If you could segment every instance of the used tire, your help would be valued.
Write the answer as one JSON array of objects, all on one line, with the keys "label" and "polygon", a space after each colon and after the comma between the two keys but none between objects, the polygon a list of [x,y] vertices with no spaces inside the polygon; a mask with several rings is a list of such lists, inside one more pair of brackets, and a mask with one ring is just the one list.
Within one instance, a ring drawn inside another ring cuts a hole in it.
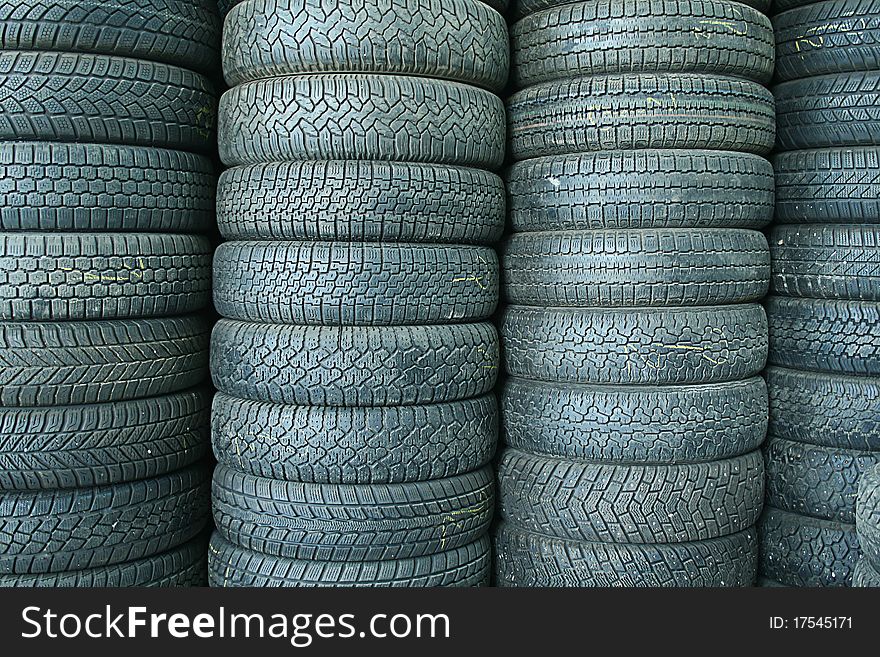
[{"label": "used tire", "polygon": [[880,466],[864,474],[859,483],[859,487],[856,511],[856,526],[861,547],[865,557],[876,570],[880,570]]},{"label": "used tire", "polygon": [[872,564],[863,558],[858,561],[854,570],[853,583],[853,587],[872,588],[880,588],[880,572],[872,566]]},{"label": "used tire", "polygon": [[[568,4],[571,0],[513,0],[511,14],[513,19],[518,19],[538,11],[552,7]],[[769,14],[770,0],[748,0],[742,4],[758,9],[765,14]],[[777,0],[776,5],[776,9],[781,10],[781,3],[794,3],[806,0]],[[219,0],[222,4],[231,0]]]}]

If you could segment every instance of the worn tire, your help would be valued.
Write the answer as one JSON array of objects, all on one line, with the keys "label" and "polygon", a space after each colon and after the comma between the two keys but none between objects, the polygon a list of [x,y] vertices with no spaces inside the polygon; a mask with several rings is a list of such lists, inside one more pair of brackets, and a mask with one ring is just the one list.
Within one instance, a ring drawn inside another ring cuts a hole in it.
[{"label": "worn tire", "polygon": [[498,408],[494,395],[429,405],[378,407],[356,407],[296,406],[247,401],[218,392],[214,400],[212,419],[214,453],[219,463],[257,476],[280,480],[325,484],[396,484],[445,478],[476,470],[487,464],[494,455],[498,430]]},{"label": "worn tire", "polygon": [[[511,18],[517,20],[532,13],[553,7],[567,4],[572,0],[513,0],[509,3],[512,5]],[[743,4],[756,9],[768,15],[769,15],[771,0],[746,0]],[[782,0],[782,2],[796,2],[799,0]],[[222,4],[231,0],[219,0]],[[776,4],[779,5],[781,1],[777,0]]]},{"label": "worn tire", "polygon": [[485,586],[489,584],[491,559],[489,538],[484,537],[469,545],[437,554],[408,559],[373,562],[323,562],[311,560],[296,560],[253,552],[231,544],[215,531],[209,548],[208,561],[210,587],[453,587]]},{"label": "worn tire", "polygon": [[534,380],[576,383],[656,385],[714,383],[747,378],[760,372],[766,362],[767,342],[766,318],[762,307],[755,304],[701,308],[633,309],[543,309],[518,306],[507,307],[500,319],[506,369],[511,375]]},{"label": "worn tire", "polygon": [[514,164],[507,174],[511,226],[515,232],[606,229],[695,228],[762,228],[773,218],[773,169],[765,158],[750,154],[704,151],[650,150],[587,153],[532,159]]},{"label": "worn tire", "polygon": [[865,558],[861,558],[855,566],[852,586],[863,588],[880,588],[880,570],[875,569]]},{"label": "worn tire", "polygon": [[241,240],[316,240],[492,244],[501,237],[505,224],[505,191],[503,182],[497,175],[483,170],[427,164],[348,161],[306,161],[302,162],[278,162],[228,169],[220,177],[217,193],[217,222],[224,238]]},{"label": "worn tire", "polygon": [[16,323],[0,322],[0,405],[24,407],[91,404],[162,395],[197,385],[207,377],[210,324],[199,315],[174,318],[98,322]]},{"label": "worn tire", "polygon": [[499,342],[495,327],[490,323],[392,327],[314,327],[260,324],[222,320],[214,328],[211,352],[211,370],[216,388],[240,398],[286,404],[329,406],[392,406],[441,403],[487,394],[494,386],[499,360]]},{"label": "worn tire", "polygon": [[865,557],[875,569],[880,570],[880,467],[876,467],[864,474],[859,483],[856,511],[856,527],[861,547]]},{"label": "worn tire", "polygon": [[749,587],[755,582],[758,550],[757,533],[751,529],[728,536],[702,541],[666,544],[620,544],[564,540],[530,532],[503,522],[495,529],[495,550],[496,554],[495,577],[496,585],[504,587]]}]

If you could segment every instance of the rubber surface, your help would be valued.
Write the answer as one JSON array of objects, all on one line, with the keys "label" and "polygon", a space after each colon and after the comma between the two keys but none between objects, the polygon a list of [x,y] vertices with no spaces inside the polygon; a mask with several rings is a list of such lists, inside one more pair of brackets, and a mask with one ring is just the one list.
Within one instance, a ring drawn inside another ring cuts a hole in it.
[{"label": "rubber surface", "polygon": [[542,309],[519,306],[508,307],[501,316],[500,328],[503,339],[505,366],[509,374],[529,379],[577,383],[661,385],[709,383],[743,379],[758,374],[765,364],[767,349],[766,318],[762,307],[752,304],[710,308],[622,309],[599,308],[587,309]]},{"label": "rubber surface", "polygon": [[494,388],[499,360],[499,340],[494,326],[489,323],[394,327],[311,327],[258,324],[221,320],[214,328],[211,352],[212,375],[217,388],[231,395],[247,399],[291,404],[331,406],[391,406],[440,403],[479,396]]},{"label": "rubber surface", "polygon": [[205,318],[197,315],[174,318],[93,322],[23,323],[0,322],[0,403],[4,406],[54,406],[100,403],[166,394],[196,385],[206,378],[210,327]]},{"label": "rubber surface", "polygon": [[505,224],[505,192],[502,180],[493,173],[476,169],[427,164],[344,161],[317,161],[313,162],[277,162],[228,169],[220,177],[217,193],[217,220],[221,233],[228,239],[386,241],[474,244],[492,244],[500,238]]},{"label": "rubber surface", "polygon": [[570,232],[546,232],[514,235],[506,244],[503,253],[503,275],[505,296],[511,304],[545,306],[600,306],[609,307],[721,305],[759,300],[766,294],[770,273],[770,256],[765,237],[759,231],[726,229],[643,229]]},{"label": "rubber surface", "polygon": [[217,249],[214,259],[214,301],[217,311],[226,318],[306,325],[391,325],[470,321],[488,318],[497,307],[499,290],[499,266],[495,250],[484,247],[323,242],[226,242]]},{"label": "rubber surface", "polygon": [[770,91],[758,84],[740,79],[690,74],[630,74],[626,75],[600,75],[532,86],[511,96],[508,102],[510,153],[515,160],[588,151],[643,149],[701,149],[737,151],[765,154],[773,147],[775,134],[774,102]]},{"label": "rubber surface", "polygon": [[108,319],[174,315],[200,310],[210,303],[210,281],[211,243],[206,237],[188,235],[54,233],[0,234],[0,319],[48,321],[59,320]]},{"label": "rubber surface", "polygon": [[857,500],[856,525],[860,543],[865,557],[876,570],[880,570],[880,467],[876,467],[863,475],[859,483],[859,488]]},{"label": "rubber surface", "polygon": [[210,395],[207,390],[200,389],[165,396],[114,403],[44,408],[20,408],[0,407],[0,489],[51,489],[91,487],[159,476],[187,466],[203,457],[209,447]]},{"label": "rubber surface", "polygon": [[[510,14],[513,19],[518,19],[529,14],[548,8],[568,4],[571,0],[510,0],[511,9]],[[769,16],[770,0],[748,0],[742,4],[753,7]],[[785,2],[793,3],[799,0],[776,0],[776,5],[778,6]],[[222,4],[231,0],[218,0]]]},{"label": "rubber surface", "polygon": [[220,463],[243,472],[274,479],[326,484],[392,484],[439,479],[477,470],[490,461],[495,451],[498,429],[498,407],[494,395],[430,405],[350,408],[284,405],[249,401],[218,393],[214,400],[212,419],[214,455]]},{"label": "rubber surface", "polygon": [[855,566],[852,587],[876,588],[880,588],[880,572],[871,565],[866,559],[861,558]]},{"label": "rubber surface", "polygon": [[496,563],[495,568],[495,585],[503,587],[749,587],[755,582],[758,548],[756,532],[752,529],[716,539],[686,543],[634,545],[564,540],[526,531],[508,523],[502,523],[495,530]]},{"label": "rubber surface", "polygon": [[335,159],[398,160],[459,165],[493,169],[501,165],[504,153],[504,108],[500,99],[492,93],[464,84],[404,76],[352,74],[317,74],[274,78],[242,84],[225,93],[221,99],[219,113],[219,147],[221,159],[228,166],[283,160],[316,160]]},{"label": "rubber surface", "polygon": [[769,162],[761,156],[729,152],[673,150],[640,150],[636,151],[610,151],[531,159],[512,165],[507,176],[511,225],[514,231],[588,230],[610,228],[638,229],[691,227],[696,228],[761,228],[773,218],[773,170]]},{"label": "rubber surface", "polygon": [[506,380],[499,393],[503,415],[502,429],[505,443],[521,451],[582,460],[624,463],[679,463],[725,459],[755,450],[763,442],[767,426],[767,390],[761,377],[728,383],[693,386],[622,386],[546,383],[512,377]]},{"label": "rubber surface", "polygon": [[262,554],[234,546],[215,532],[209,547],[209,582],[212,587],[409,587],[458,587],[485,586],[489,584],[491,560],[489,539],[485,537],[472,544],[442,553],[415,558],[374,562],[325,562],[310,560],[296,560]]}]

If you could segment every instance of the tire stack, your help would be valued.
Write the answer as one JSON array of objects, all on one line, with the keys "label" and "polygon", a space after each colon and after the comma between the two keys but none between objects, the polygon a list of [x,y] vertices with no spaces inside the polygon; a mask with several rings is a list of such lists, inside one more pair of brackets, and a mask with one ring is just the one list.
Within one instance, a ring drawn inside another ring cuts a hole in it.
[{"label": "tire stack", "polygon": [[719,0],[701,2],[625,0],[565,4],[556,0],[520,0],[511,31],[513,80],[520,89],[507,102],[513,164],[507,180],[513,234],[501,258],[507,306],[500,325],[507,379],[501,394],[503,450],[498,471],[501,522],[496,533],[496,582],[502,586],[751,586],[757,563],[757,522],[764,497],[764,467],[759,447],[766,436],[767,396],[760,374],[766,359],[768,325],[760,301],[769,286],[769,251],[760,229],[772,219],[773,175],[765,155],[774,142],[773,98],[760,83],[769,81],[774,61],[770,20],[750,6]]},{"label": "tire stack", "polygon": [[0,586],[163,586],[205,583],[204,529],[209,519],[209,469],[198,463],[208,449],[210,395],[203,387],[207,375],[209,324],[199,314],[210,302],[210,242],[201,234],[213,225],[212,162],[201,154],[212,151],[215,97],[206,78],[219,58],[219,21],[213,3],[200,0],[119,0],[97,3],[74,3],[57,0],[1,0],[0,5],[0,453]]},{"label": "tire stack", "polygon": [[861,556],[854,570],[853,585],[859,587],[869,587],[876,588],[880,587],[880,465],[867,472],[861,477],[856,509],[856,524]]},{"label": "tire stack", "polygon": [[774,159],[777,187],[776,223],[769,237],[772,260],[771,295],[766,302],[770,334],[769,367],[766,374],[770,401],[769,437],[765,447],[768,477],[767,510],[761,524],[763,578],[790,586],[847,586],[859,554],[855,523],[858,479],[880,460],[880,283],[880,212],[880,128],[877,90],[880,86],[880,1],[834,0],[809,4],[790,0],[778,3],[774,22],[777,44],[777,74],[778,152]]},{"label": "tire stack", "polygon": [[213,332],[211,368],[218,392],[213,407],[213,448],[219,464],[214,475],[213,508],[217,529],[209,550],[209,576],[212,586],[465,586],[486,584],[490,573],[488,529],[495,502],[491,462],[497,438],[497,403],[492,393],[499,361],[499,337],[488,319],[496,309],[499,281],[497,254],[489,245],[498,240],[505,224],[502,180],[490,171],[503,163],[504,106],[495,93],[505,85],[508,66],[507,30],[501,14],[476,0],[250,0],[232,7],[224,24],[224,75],[231,88],[220,100],[220,156],[229,167],[218,183],[218,223],[226,242],[216,251],[214,299],[222,318]]}]

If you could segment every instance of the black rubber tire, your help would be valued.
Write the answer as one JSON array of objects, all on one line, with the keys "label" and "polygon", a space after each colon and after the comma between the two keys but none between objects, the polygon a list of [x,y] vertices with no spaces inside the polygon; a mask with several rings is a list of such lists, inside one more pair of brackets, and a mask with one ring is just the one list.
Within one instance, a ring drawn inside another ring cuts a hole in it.
[{"label": "black rubber tire", "polygon": [[468,166],[490,169],[498,168],[503,160],[505,139],[503,102],[488,91],[464,84],[406,76],[351,74],[316,74],[273,78],[243,84],[225,93],[221,99],[219,114],[219,144],[221,160],[229,166],[281,160],[397,160]]},{"label": "black rubber tire", "polygon": [[[773,13],[777,14],[797,7],[801,7],[816,2],[816,0],[772,0]],[[771,0],[767,0],[768,6]],[[769,15],[771,13],[765,12]]]},{"label": "black rubber tire", "polygon": [[858,482],[864,473],[880,463],[880,452],[863,451],[815,445],[783,439],[770,435],[764,447],[767,477],[767,504],[775,508],[799,514],[851,524],[855,522],[855,512]]},{"label": "black rubber tire", "polygon": [[156,478],[101,487],[56,491],[0,492],[0,533],[5,537],[0,549],[0,575],[77,571],[144,558],[173,548],[197,536],[205,527],[209,519],[209,467],[198,465]]},{"label": "black rubber tire", "polygon": [[526,531],[508,523],[502,523],[495,529],[495,583],[501,587],[746,587],[754,584],[757,568],[758,545],[756,532],[752,529],[728,536],[702,541],[667,544],[620,544],[564,540]]},{"label": "black rubber tire", "polygon": [[772,265],[771,288],[776,293],[791,296],[825,299],[844,299],[868,301],[880,301],[880,225],[823,225],[807,224],[775,227],[769,237]]},{"label": "black rubber tire", "polygon": [[758,577],[755,586],[759,588],[788,588],[788,585],[781,583],[769,578],[763,577]]},{"label": "black rubber tire", "polygon": [[776,38],[776,78],[781,81],[829,74],[880,69],[880,3],[876,0],[829,0],[815,3],[776,14],[772,20]]},{"label": "black rubber tire", "polygon": [[215,181],[211,160],[185,152],[141,147],[87,144],[20,143],[4,142],[0,144],[0,231],[117,231],[177,233],[204,232],[213,226]]},{"label": "black rubber tire", "polygon": [[53,406],[101,403],[167,394],[197,385],[206,378],[210,329],[208,321],[199,315],[174,318],[93,322],[29,323],[0,323],[0,406]]},{"label": "black rubber tire", "polygon": [[476,470],[489,463],[495,452],[498,430],[498,405],[492,394],[465,400],[427,405],[379,407],[355,407],[297,406],[248,401],[218,392],[214,400],[212,419],[213,451],[219,463],[258,476],[281,480],[326,484],[396,484],[445,478]]},{"label": "black rubber tire", "polygon": [[0,50],[43,50],[113,55],[162,62],[211,74],[218,69],[221,26],[215,2],[208,0],[115,0],[89,3],[60,0],[1,0],[0,5]]},{"label": "black rubber tire", "polygon": [[862,558],[857,563],[854,570],[853,581],[852,586],[862,588],[880,588],[880,570],[875,569],[866,559]]},{"label": "black rubber tire", "polygon": [[669,464],[726,459],[757,449],[763,442],[767,426],[767,392],[763,379],[755,377],[743,381],[695,386],[621,386],[545,383],[512,377],[507,380],[500,391],[504,440],[507,445],[526,452],[565,458],[618,463]]},{"label": "black rubber tire", "polygon": [[[796,369],[835,373],[880,376],[880,303],[836,300],[795,298],[771,296],[766,299],[769,328],[770,345],[769,360],[772,364]],[[829,251],[829,260],[841,253]]]},{"label": "black rubber tire", "polygon": [[775,132],[774,103],[770,91],[758,84],[740,79],[690,74],[630,74],[626,75],[601,75],[536,85],[516,93],[508,101],[510,143],[510,155],[517,160],[590,151],[644,149],[701,149],[735,151],[765,154],[773,147]]},{"label": "black rubber tire", "polygon": [[451,587],[488,586],[491,568],[490,541],[485,537],[469,545],[437,554],[408,559],[373,562],[323,562],[311,560],[296,560],[253,552],[231,544],[215,531],[209,547],[208,562],[210,586],[215,587]]},{"label": "black rubber tire", "polygon": [[767,507],[758,526],[761,545],[759,570],[763,576],[792,587],[850,587],[855,566],[860,554],[854,525],[799,515]]},{"label": "black rubber tire", "polygon": [[168,234],[80,233],[26,233],[0,233],[0,320],[37,321],[108,319],[177,315],[202,309],[210,303],[211,277],[211,245],[208,239],[200,236]]},{"label": "black rubber tire", "polygon": [[217,529],[225,539],[248,550],[295,560],[350,562],[383,561],[414,558],[458,548],[472,543],[488,532],[495,505],[494,484],[491,467],[445,479],[397,484],[348,485],[290,482],[258,477],[219,465],[214,472],[212,495],[213,515]]},{"label": "black rubber tire", "polygon": [[531,14],[511,26],[513,84],[520,88],[544,82],[572,77],[624,73],[697,73],[739,77],[766,83],[772,77],[774,57],[774,36],[770,20],[759,11],[724,0],[703,0],[696,2],[685,0],[611,0],[605,3],[579,2],[550,8]]},{"label": "black rubber tire", "polygon": [[159,397],[95,405],[24,408],[0,407],[0,490],[31,490],[93,487],[160,476],[184,467],[202,458],[209,448],[210,396],[207,390],[201,389]]},{"label": "black rubber tire", "polygon": [[696,306],[720,305],[760,300],[767,292],[770,274],[770,255],[765,236],[758,231],[734,229],[667,229],[613,230],[598,231],[521,233],[512,237],[505,245],[502,259],[505,296],[511,304],[558,307],[586,306],[595,307]]},{"label": "black rubber tire", "polygon": [[765,371],[768,387],[770,416],[769,431],[775,435],[785,439],[825,446],[857,450],[880,451],[880,379],[860,376],[806,372],[778,367],[768,367]]},{"label": "black rubber tire", "polygon": [[442,403],[486,394],[494,387],[499,361],[499,340],[494,326],[489,323],[394,327],[313,327],[261,324],[221,320],[214,328],[211,352],[212,375],[216,388],[239,398],[287,404],[328,406],[392,406]]},{"label": "black rubber tire", "polygon": [[234,7],[245,0],[216,0],[217,7],[221,17],[225,17],[229,12]]},{"label": "black rubber tire", "polygon": [[876,570],[880,571],[880,467],[875,467],[863,475],[859,483],[856,512],[856,527],[860,543],[864,556]]},{"label": "black rubber tire", "polygon": [[126,144],[211,152],[214,143],[215,93],[210,82],[199,74],[177,67],[128,58],[68,53],[9,51],[0,59],[0,141],[57,141]]},{"label": "black rubber tire", "polygon": [[764,368],[767,350],[767,326],[763,308],[755,304],[700,308],[632,309],[544,309],[515,306],[508,307],[501,317],[501,330],[506,370],[512,375],[535,380],[580,383],[653,385],[715,383],[752,377]]},{"label": "black rubber tire", "polygon": [[[216,0],[220,13],[224,16],[235,6],[244,1],[245,0]],[[501,13],[505,13],[511,0],[480,0],[485,4],[495,9]],[[749,0],[752,1],[763,1],[761,0]]]},{"label": "black rubber tire", "polygon": [[773,92],[776,99],[777,119],[777,147],[781,150],[790,150],[852,146],[867,146],[880,145],[880,71],[820,76],[786,82],[775,86]]},{"label": "black rubber tire", "polygon": [[589,153],[533,159],[513,164],[507,175],[511,226],[517,232],[572,230],[668,228],[762,228],[773,218],[773,168],[765,158],[750,154],[706,151],[638,150]]},{"label": "black rubber tire", "polygon": [[0,588],[10,587],[47,588],[73,588],[186,587],[207,585],[207,546],[205,538],[199,537],[169,551],[129,562],[71,572],[34,574],[0,575]]},{"label": "black rubber tire", "polygon": [[729,459],[710,462],[673,465],[612,464],[545,457],[507,448],[501,454],[497,465],[499,512],[501,518],[529,531],[571,540],[617,543],[677,543],[710,539],[743,531],[754,525],[760,516],[764,497],[764,462],[759,450]]},{"label": "black rubber tire", "polygon": [[214,301],[217,311],[226,318],[303,325],[356,325],[360,326],[428,324],[481,320],[491,316],[498,303],[500,271],[496,252],[489,247],[424,245],[387,243],[377,244],[341,242],[226,242],[217,249],[214,260]]},{"label": "black rubber tire", "polygon": [[384,73],[443,79],[477,85],[499,92],[507,82],[509,63],[507,26],[502,16],[481,3],[470,0],[393,0],[389,3],[365,3],[361,0],[322,0],[305,3],[292,0],[252,0],[233,12],[225,23],[223,38],[223,66],[226,82],[230,87],[258,79],[291,75],[321,73]]},{"label": "black rubber tire", "polygon": [[302,162],[277,162],[229,169],[221,175],[217,192],[217,224],[226,239],[318,240],[492,244],[501,237],[505,224],[505,193],[503,181],[497,175],[483,170],[427,164],[344,161],[306,161]]},{"label": "black rubber tire", "polygon": [[[538,11],[552,7],[568,4],[572,0],[510,0],[512,7],[510,14],[512,19],[518,20],[523,17]],[[763,13],[769,15],[771,0],[746,0],[743,4],[757,9]],[[220,4],[231,0],[219,0]],[[781,0],[776,0],[778,6]],[[787,0],[791,2],[798,0]]]},{"label": "black rubber tire", "polygon": [[795,151],[777,154],[773,161],[776,183],[776,220],[782,223],[848,223],[865,224],[880,223],[880,148],[843,148]]}]

